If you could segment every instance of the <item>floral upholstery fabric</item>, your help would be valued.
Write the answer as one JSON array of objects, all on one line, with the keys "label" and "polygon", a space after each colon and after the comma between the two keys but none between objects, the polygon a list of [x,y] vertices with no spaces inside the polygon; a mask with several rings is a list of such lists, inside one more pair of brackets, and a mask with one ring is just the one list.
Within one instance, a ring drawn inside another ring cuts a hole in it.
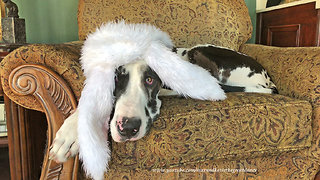
[{"label": "floral upholstery fabric", "polygon": [[313,105],[313,122],[312,126],[313,130],[313,135],[312,146],[308,152],[308,156],[310,156],[317,160],[320,165],[320,78],[319,74],[320,70],[320,47],[282,48],[250,44],[246,44],[241,47],[240,51],[254,58],[265,67],[277,86],[280,94],[286,95],[294,98],[307,100]]},{"label": "floral upholstery fabric", "polygon": [[251,44],[246,44],[242,46],[240,51],[256,59],[268,72],[277,86],[279,93],[292,97],[296,98],[303,99],[310,101],[314,107],[320,107],[320,78],[319,74],[320,70],[320,47],[310,47],[288,48],[282,48],[259,45]]},{"label": "floral upholstery fabric", "polygon": [[318,164],[311,161],[306,157],[301,156],[299,153],[281,153],[275,156],[269,156],[254,158],[247,158],[239,160],[210,160],[193,164],[189,163],[178,167],[164,168],[155,168],[148,170],[137,169],[137,170],[118,169],[111,168],[105,175],[105,180],[120,180],[127,179],[131,180],[140,179],[165,180],[182,180],[215,179],[220,180],[228,179],[267,180],[304,179],[309,180],[313,180],[318,169]]},{"label": "floral upholstery fabric", "polygon": [[122,169],[144,169],[176,167],[184,164],[202,162],[208,160],[229,159],[234,160],[248,157],[253,158],[277,153],[287,151],[293,151],[303,149],[311,146],[312,134],[311,124],[312,122],[312,108],[309,102],[300,100],[293,99],[280,95],[267,95],[252,93],[228,93],[228,97],[226,100],[217,102],[195,100],[173,97],[164,97],[159,119],[154,123],[154,127],[149,135],[143,139],[135,142],[117,143],[112,144],[113,149],[112,154],[112,164],[116,167],[122,167]]},{"label": "floral upholstery fabric", "polygon": [[79,0],[78,20],[79,28],[79,36],[80,40],[84,40],[88,33],[92,32],[103,23],[110,21],[125,19],[127,22],[142,23],[151,23],[168,33],[173,40],[176,46],[185,47],[190,47],[199,44],[205,44],[210,43],[216,45],[230,48],[236,50],[250,38],[252,29],[251,21],[244,1],[240,0],[174,0],[176,1],[166,0],[116,0],[101,1],[93,0]]}]

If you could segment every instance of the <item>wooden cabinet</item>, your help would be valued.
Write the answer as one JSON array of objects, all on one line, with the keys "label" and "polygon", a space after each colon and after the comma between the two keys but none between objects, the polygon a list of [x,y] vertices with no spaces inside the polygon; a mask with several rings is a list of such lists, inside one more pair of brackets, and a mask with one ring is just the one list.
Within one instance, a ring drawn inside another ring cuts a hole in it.
[{"label": "wooden cabinet", "polygon": [[257,11],[257,26],[256,43],[266,45],[282,47],[297,47],[316,46],[320,46],[319,30],[320,22],[319,24],[320,14],[320,10],[316,9],[316,1],[312,2],[308,1],[308,3],[299,4],[297,5],[270,10],[262,11],[261,12]]}]

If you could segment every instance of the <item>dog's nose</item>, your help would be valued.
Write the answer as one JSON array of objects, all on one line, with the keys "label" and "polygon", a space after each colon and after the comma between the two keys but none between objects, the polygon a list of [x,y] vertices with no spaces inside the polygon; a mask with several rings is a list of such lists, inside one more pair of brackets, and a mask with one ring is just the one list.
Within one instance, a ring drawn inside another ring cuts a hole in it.
[{"label": "dog's nose", "polygon": [[117,125],[118,130],[121,135],[125,137],[130,138],[137,134],[140,128],[141,124],[141,119],[139,118],[134,117],[130,118],[126,117],[123,117],[121,121],[123,121]]},{"label": "dog's nose", "polygon": [[279,94],[279,93],[276,87],[272,87],[271,90],[272,88],[272,94]]}]

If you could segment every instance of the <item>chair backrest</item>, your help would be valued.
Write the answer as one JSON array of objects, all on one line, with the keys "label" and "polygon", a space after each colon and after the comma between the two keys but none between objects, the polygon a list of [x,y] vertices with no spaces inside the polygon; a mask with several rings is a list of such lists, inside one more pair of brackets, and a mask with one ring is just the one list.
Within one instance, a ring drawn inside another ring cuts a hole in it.
[{"label": "chair backrest", "polygon": [[252,27],[247,7],[244,0],[155,0],[79,0],[78,16],[79,34],[79,39],[84,40],[88,33],[92,32],[103,23],[110,21],[125,19],[127,22],[138,23],[150,23],[158,27],[169,34],[177,47],[190,47],[199,44],[212,44],[230,48],[236,50],[251,37]]}]

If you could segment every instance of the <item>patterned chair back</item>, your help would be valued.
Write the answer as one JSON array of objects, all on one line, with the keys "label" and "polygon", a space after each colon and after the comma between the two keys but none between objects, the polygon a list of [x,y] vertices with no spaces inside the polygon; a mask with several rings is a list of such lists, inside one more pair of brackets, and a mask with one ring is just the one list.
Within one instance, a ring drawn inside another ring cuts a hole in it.
[{"label": "patterned chair back", "polygon": [[190,47],[199,44],[212,44],[230,48],[236,50],[251,37],[252,27],[251,22],[246,5],[244,0],[156,0],[79,0],[78,16],[79,34],[79,39],[84,40],[88,33],[92,32],[103,23],[110,21],[125,19],[127,22],[138,23],[150,23],[158,27],[169,34],[177,47]]}]

